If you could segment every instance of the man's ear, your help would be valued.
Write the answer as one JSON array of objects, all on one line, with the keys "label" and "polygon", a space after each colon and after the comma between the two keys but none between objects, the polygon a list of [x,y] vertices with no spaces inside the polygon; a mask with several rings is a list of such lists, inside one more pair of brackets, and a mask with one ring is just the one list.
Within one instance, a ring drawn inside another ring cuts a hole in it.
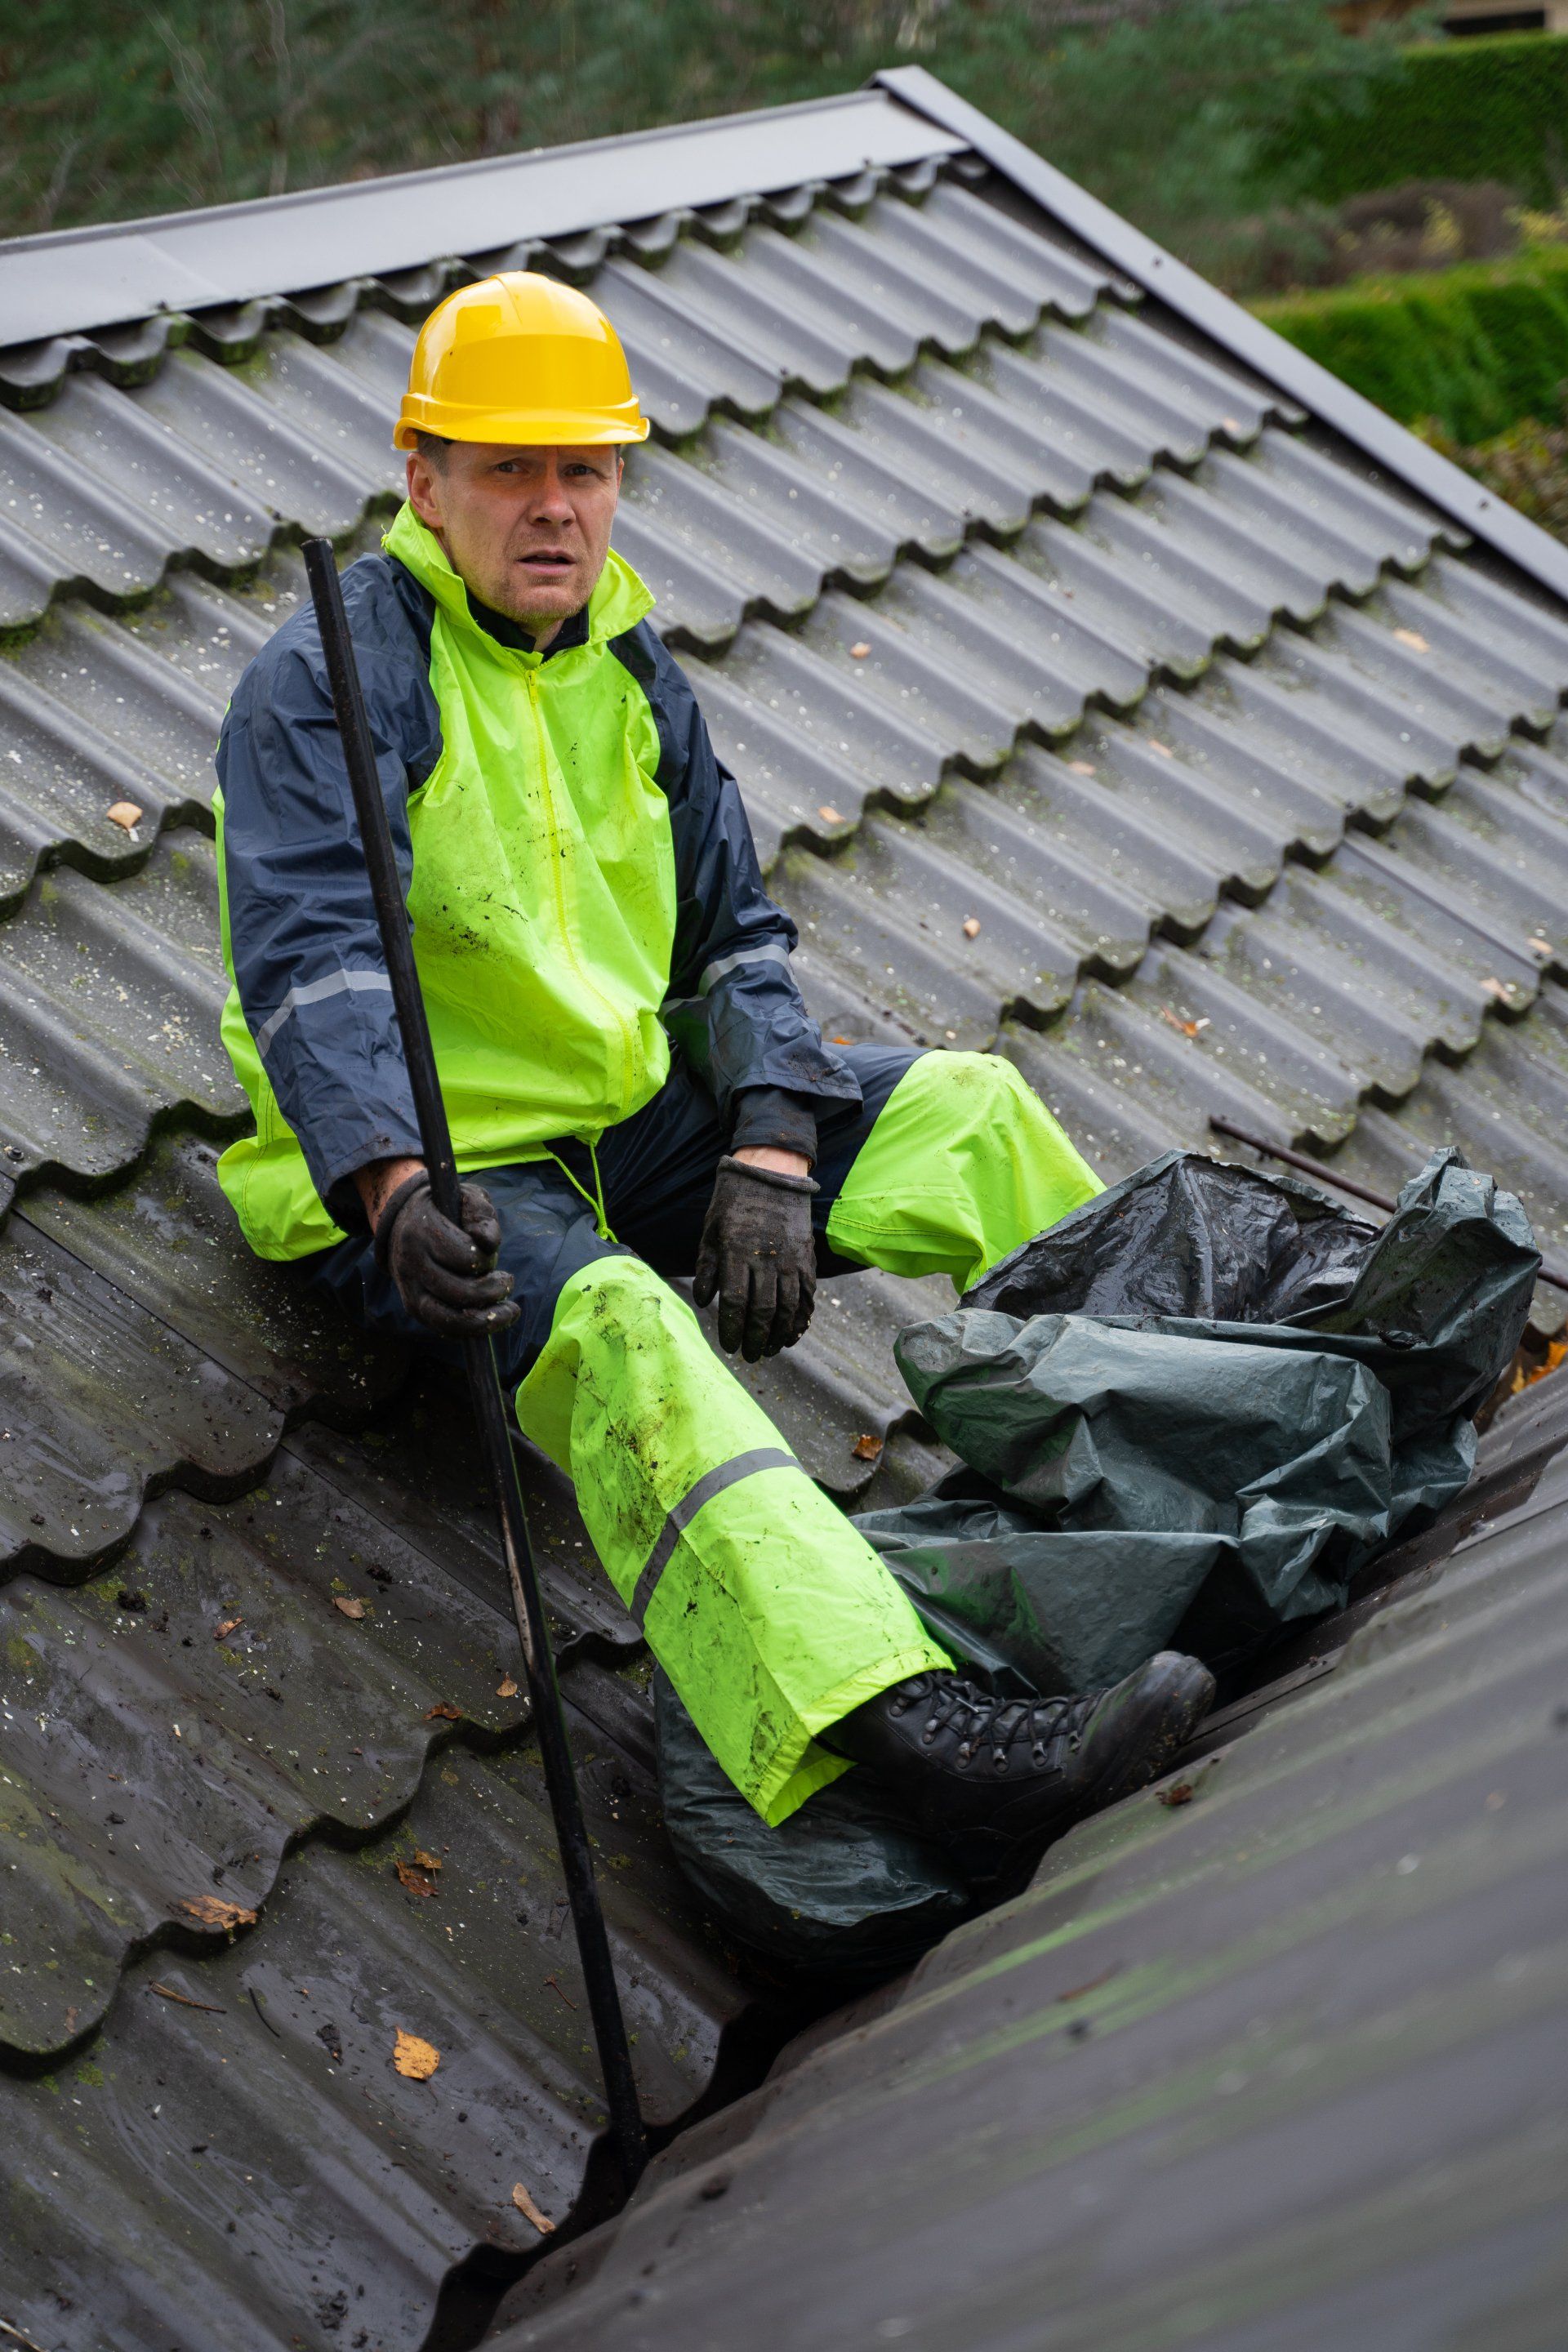
[{"label": "man's ear", "polygon": [[438,532],[442,527],[443,516],[440,499],[440,476],[426,456],[416,449],[408,453],[405,467],[406,491],[408,501],[419,520],[434,531]]}]

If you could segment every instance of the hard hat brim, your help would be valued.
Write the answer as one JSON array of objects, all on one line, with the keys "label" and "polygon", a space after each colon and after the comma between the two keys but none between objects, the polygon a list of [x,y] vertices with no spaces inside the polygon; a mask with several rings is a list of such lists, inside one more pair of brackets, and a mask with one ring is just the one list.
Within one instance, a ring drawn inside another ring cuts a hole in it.
[{"label": "hard hat brim", "polygon": [[412,395],[405,398],[394,432],[394,446],[404,451],[415,448],[419,432],[447,440],[530,446],[593,446],[636,443],[647,438],[649,423],[636,411],[623,418],[606,417],[603,410],[590,411],[502,409],[457,412],[437,401]]}]

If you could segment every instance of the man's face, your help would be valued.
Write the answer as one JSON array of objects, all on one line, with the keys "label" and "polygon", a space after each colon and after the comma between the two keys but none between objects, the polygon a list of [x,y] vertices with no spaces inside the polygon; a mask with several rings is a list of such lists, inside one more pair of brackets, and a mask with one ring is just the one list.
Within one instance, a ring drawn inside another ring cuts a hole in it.
[{"label": "man's face", "polygon": [[605,563],[619,488],[622,460],[617,446],[541,447],[455,442],[448,446],[439,466],[417,450],[407,458],[407,494],[415,511],[440,541],[454,569],[482,603],[517,621],[542,643],[552,637],[563,621],[585,607]]}]

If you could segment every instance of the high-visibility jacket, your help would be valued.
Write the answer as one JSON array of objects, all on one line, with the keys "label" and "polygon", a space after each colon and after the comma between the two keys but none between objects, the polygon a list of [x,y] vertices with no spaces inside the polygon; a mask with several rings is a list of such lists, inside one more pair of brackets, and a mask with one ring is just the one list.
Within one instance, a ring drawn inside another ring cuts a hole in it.
[{"label": "high-visibility jacket", "polygon": [[[653,1097],[668,1074],[673,1015],[727,1117],[734,1095],[753,1087],[856,1101],[857,1080],[808,1018],[788,968],[795,928],[766,895],[736,782],[717,760],[689,685],[647,622],[652,596],[628,565],[612,552],[580,626],[545,656],[508,646],[480,623],[438,542],[405,505],[375,554],[351,565],[342,583],[459,1168],[522,1160],[565,1134],[592,1141]],[[224,1153],[218,1173],[252,1247],[265,1258],[298,1258],[363,1223],[352,1171],[422,1150],[313,614],[308,607],[288,620],[244,672],[221,730],[216,806],[225,956],[231,981],[222,1034],[256,1114],[257,1132]]]}]

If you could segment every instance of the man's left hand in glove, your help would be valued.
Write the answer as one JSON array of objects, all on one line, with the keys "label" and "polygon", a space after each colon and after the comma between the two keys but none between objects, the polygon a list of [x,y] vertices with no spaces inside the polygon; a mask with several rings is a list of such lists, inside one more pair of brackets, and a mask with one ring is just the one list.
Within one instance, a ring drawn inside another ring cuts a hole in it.
[{"label": "man's left hand in glove", "polygon": [[700,1245],[692,1292],[699,1307],[719,1299],[718,1329],[721,1347],[752,1362],[794,1344],[807,1328],[815,1303],[816,1255],[810,1205],[819,1188],[806,1173],[793,1174],[763,1160],[807,1165],[795,1153],[751,1151],[721,1158]]}]

